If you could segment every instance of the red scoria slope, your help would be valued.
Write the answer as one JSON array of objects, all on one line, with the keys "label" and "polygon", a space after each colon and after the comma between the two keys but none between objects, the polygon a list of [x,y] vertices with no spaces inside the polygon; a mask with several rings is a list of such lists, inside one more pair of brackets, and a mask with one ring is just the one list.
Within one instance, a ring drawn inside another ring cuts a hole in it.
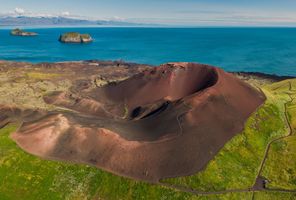
[{"label": "red scoria slope", "polygon": [[25,122],[19,130],[12,136],[21,148],[30,153],[48,159],[68,160],[80,163],[87,163],[120,175],[153,182],[164,178],[188,175],[201,171],[223,146],[229,140],[243,129],[246,119],[264,102],[265,98],[263,94],[223,70],[211,66],[188,63],[171,63],[156,68],[152,68],[121,82],[101,87],[85,89],[86,85],[78,84],[72,88],[73,94],[58,92],[44,98],[47,103],[67,108],[76,112],[53,112],[36,119]]}]

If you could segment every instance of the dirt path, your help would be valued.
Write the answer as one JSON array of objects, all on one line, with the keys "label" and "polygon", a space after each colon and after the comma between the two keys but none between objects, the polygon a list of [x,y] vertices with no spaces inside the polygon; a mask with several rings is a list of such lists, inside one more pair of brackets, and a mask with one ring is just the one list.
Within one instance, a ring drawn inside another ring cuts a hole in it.
[{"label": "dirt path", "polygon": [[[285,122],[288,127],[289,130],[288,135],[282,136],[274,139],[269,142],[268,144],[262,161],[256,178],[256,181],[252,188],[244,189],[234,189],[218,191],[201,191],[186,187],[183,186],[160,182],[157,184],[167,188],[179,191],[193,194],[198,195],[216,195],[230,193],[238,193],[253,192],[252,196],[252,200],[254,199],[255,193],[255,192],[264,191],[275,192],[292,193],[296,193],[296,190],[275,189],[271,189],[265,188],[265,182],[266,180],[261,176],[264,165],[268,156],[268,153],[272,144],[278,141],[286,138],[292,136],[293,132],[293,130],[288,117],[288,104],[292,103],[294,99],[291,95],[290,93],[287,93],[291,101],[287,101],[284,105],[284,110]],[[289,83],[289,92],[292,92],[292,91],[296,92],[296,90],[292,90],[292,86],[291,82],[287,82]]]}]

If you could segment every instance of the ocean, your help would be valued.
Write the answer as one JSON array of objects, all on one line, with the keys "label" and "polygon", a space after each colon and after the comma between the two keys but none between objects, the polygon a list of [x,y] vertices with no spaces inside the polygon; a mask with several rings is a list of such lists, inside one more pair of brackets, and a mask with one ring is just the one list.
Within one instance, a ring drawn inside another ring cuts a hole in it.
[{"label": "ocean", "polygon": [[[103,27],[99,28],[31,28],[26,30],[40,33],[37,37],[20,37],[10,36],[9,29],[4,28],[0,29],[0,60],[24,61],[36,63],[41,62],[75,61],[82,60],[123,60],[129,62],[157,65],[169,62],[195,62],[208,64],[220,67],[228,71],[245,71],[260,72],[272,74],[296,76],[296,28],[120,28]],[[59,34],[72,31],[84,33],[89,33],[94,38],[94,42],[90,44],[63,44],[58,42]]]}]

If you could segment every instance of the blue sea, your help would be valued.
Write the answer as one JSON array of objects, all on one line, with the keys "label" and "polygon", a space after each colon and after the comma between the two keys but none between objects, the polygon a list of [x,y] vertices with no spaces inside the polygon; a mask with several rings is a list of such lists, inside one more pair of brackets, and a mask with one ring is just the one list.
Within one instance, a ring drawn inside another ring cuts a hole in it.
[{"label": "blue sea", "polygon": [[[228,71],[247,71],[262,72],[272,74],[296,76],[296,28],[120,28],[103,27],[99,28],[37,28],[27,29],[30,31],[38,32],[40,36],[34,37],[16,37],[8,35],[10,30],[4,28],[0,29],[0,60],[26,61],[35,63],[40,62],[46,62],[88,60],[124,60],[124,61],[157,65],[168,62],[182,61],[204,63],[221,67]],[[91,34],[95,41],[90,44],[63,44],[58,42],[59,34],[71,31]]]}]

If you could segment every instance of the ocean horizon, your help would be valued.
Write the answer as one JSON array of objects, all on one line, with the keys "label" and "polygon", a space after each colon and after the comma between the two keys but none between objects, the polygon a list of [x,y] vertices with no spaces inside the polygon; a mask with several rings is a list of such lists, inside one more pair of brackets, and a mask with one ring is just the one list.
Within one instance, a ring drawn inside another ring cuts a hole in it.
[{"label": "ocean horizon", "polygon": [[[198,27],[192,28],[186,27],[37,27],[26,27],[31,31],[37,32],[39,35],[35,37],[16,37],[9,34],[11,29],[7,27],[0,27],[0,60],[20,61],[36,63],[43,62],[56,62],[90,60],[120,60],[137,63],[153,65],[158,65],[169,62],[197,62],[217,66],[229,71],[261,72],[271,74],[296,76],[296,28],[290,27]],[[89,33],[94,39],[93,43],[87,44],[63,44],[58,41],[59,35],[66,32],[74,32]]]}]

